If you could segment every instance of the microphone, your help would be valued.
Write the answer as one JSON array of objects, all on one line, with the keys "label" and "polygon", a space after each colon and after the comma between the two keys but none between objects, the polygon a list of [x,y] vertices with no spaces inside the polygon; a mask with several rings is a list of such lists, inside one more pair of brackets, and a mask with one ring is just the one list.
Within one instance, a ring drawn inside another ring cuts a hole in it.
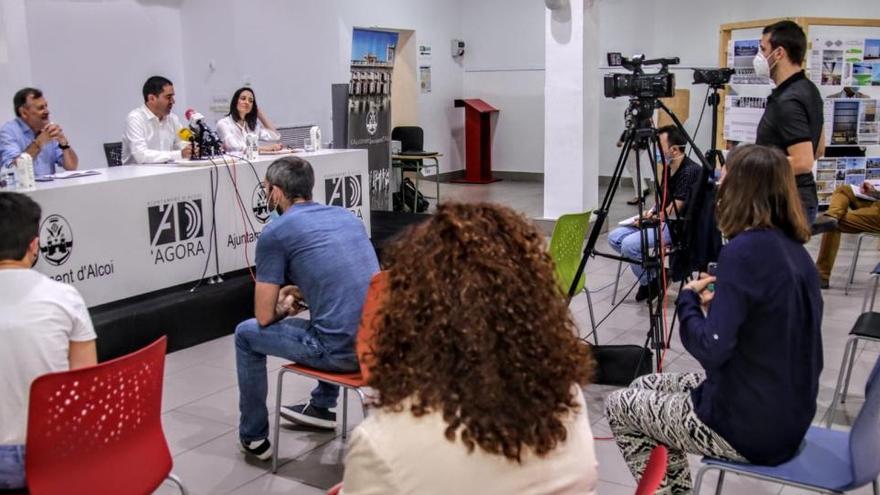
[{"label": "microphone", "polygon": [[190,129],[186,127],[182,127],[177,133],[179,138],[184,141],[190,141],[194,136],[194,134],[191,129]]}]

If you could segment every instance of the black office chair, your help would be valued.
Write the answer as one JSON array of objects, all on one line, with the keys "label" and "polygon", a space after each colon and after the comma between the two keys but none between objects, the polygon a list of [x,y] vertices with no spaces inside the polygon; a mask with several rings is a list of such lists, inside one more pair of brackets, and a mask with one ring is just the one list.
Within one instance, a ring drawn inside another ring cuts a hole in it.
[{"label": "black office chair", "polygon": [[[440,196],[439,179],[435,176],[439,175],[439,161],[440,153],[423,150],[424,140],[424,133],[422,128],[417,126],[402,126],[392,129],[391,140],[401,141],[401,152],[392,156],[392,167],[401,169],[401,183],[403,179],[403,172],[410,171],[415,173],[415,189],[419,192],[419,179],[424,169],[434,169],[436,190],[436,203],[440,203]],[[418,194],[414,194],[412,211],[416,213]],[[425,159],[434,161],[425,165]]]},{"label": "black office chair", "polygon": [[103,145],[105,156],[107,163],[108,167],[118,166],[122,165],[122,142],[111,142],[109,143],[104,143]]}]

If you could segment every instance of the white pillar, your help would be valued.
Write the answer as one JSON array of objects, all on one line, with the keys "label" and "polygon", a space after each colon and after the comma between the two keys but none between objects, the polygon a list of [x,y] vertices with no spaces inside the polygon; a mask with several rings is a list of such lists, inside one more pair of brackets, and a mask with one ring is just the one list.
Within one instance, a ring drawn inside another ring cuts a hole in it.
[{"label": "white pillar", "polygon": [[545,117],[544,174],[544,218],[555,219],[563,214],[581,212],[598,207],[598,119],[601,78],[599,72],[599,38],[598,0],[565,0],[559,9],[545,11]]}]

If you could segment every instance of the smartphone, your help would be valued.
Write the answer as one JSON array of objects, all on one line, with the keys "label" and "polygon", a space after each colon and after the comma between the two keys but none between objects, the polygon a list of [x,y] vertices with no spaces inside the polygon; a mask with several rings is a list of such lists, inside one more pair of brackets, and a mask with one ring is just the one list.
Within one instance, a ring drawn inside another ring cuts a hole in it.
[{"label": "smartphone", "polygon": [[[710,262],[707,266],[707,274],[710,276],[716,276],[717,264],[716,262]],[[715,282],[708,284],[707,289],[714,292],[715,288]]]}]

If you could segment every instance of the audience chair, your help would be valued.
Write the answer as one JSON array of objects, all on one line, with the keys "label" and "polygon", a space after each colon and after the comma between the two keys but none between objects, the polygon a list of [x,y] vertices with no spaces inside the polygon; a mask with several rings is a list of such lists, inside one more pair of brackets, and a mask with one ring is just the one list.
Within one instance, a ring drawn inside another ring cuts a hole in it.
[{"label": "audience chair", "polygon": [[104,152],[108,167],[122,166],[122,143],[120,142],[103,143]]},{"label": "audience chair", "polygon": [[366,385],[367,369],[364,353],[369,353],[369,343],[372,338],[375,321],[375,316],[380,304],[385,300],[385,292],[387,272],[380,272],[373,276],[370,285],[362,312],[362,320],[357,333],[356,343],[360,366],[360,371],[351,373],[336,373],[319,370],[299,364],[293,363],[282,366],[278,373],[275,409],[275,420],[273,441],[272,472],[277,473],[280,432],[280,410],[282,402],[283,379],[285,374],[292,373],[309,378],[339,386],[342,390],[342,437],[344,441],[347,437],[347,419],[348,391],[352,390],[359,395],[364,417],[368,414],[365,393],[363,389]]},{"label": "audience chair", "polygon": [[337,495],[340,493],[343,486],[342,482],[340,482],[332,487],[327,491],[326,495]]},{"label": "audience chair", "polygon": [[636,495],[653,495],[661,485],[665,477],[668,464],[668,451],[665,445],[658,444],[652,451],[641,479],[636,490]]},{"label": "audience chair", "polygon": [[880,239],[880,233],[865,232],[858,234],[855,248],[848,271],[848,276],[845,288],[845,295],[848,295],[848,292],[853,285],[856,268],[862,245],[865,238],[870,237],[877,239]]},{"label": "audience chair", "polygon": [[[562,291],[567,296],[583,254],[583,246],[589,227],[589,222],[591,215],[591,210],[583,213],[562,215],[556,222],[551,238],[549,250],[555,265],[556,276]],[[598,345],[597,329],[591,297],[589,290],[585,285],[585,273],[583,273],[578,281],[576,292],[583,291],[586,296],[594,343]]]},{"label": "audience chair", "polygon": [[89,493],[94,494],[151,493],[166,479],[173,481],[184,495],[188,493],[178,477],[171,473],[172,460],[161,425],[161,407],[166,340],[164,336],[151,345],[128,355],[90,367],[42,375],[31,384],[26,443],[26,477],[30,493],[51,494]]},{"label": "audience chair", "polygon": [[[391,139],[401,141],[401,152],[392,156],[392,167],[401,169],[401,183],[403,174],[408,171],[415,172],[415,190],[419,192],[419,179],[425,169],[434,169],[434,180],[436,187],[436,204],[440,203],[439,159],[442,155],[437,152],[423,151],[424,135],[422,128],[417,126],[395,127],[392,131]],[[418,193],[414,197],[412,212],[417,212]],[[434,163],[425,164],[424,160],[430,160]]]},{"label": "audience chair", "polygon": [[880,495],[880,485],[877,478],[880,473],[880,358],[870,373],[865,392],[866,400],[854,423],[851,431],[847,432],[818,427],[810,427],[797,454],[790,460],[777,466],[768,466],[731,462],[705,457],[695,480],[694,493],[699,494],[703,478],[706,472],[714,469],[720,471],[716,493],[720,495],[725,472],[732,472],[745,476],[824,493],[843,493],[872,483],[874,495]]},{"label": "audience chair", "polygon": [[845,403],[859,340],[880,342],[880,313],[873,311],[878,287],[880,283],[880,263],[870,272],[873,280],[873,290],[865,290],[861,313],[850,332],[844,352],[837,381],[832,400],[827,413],[826,426],[831,428],[838,403]]}]

